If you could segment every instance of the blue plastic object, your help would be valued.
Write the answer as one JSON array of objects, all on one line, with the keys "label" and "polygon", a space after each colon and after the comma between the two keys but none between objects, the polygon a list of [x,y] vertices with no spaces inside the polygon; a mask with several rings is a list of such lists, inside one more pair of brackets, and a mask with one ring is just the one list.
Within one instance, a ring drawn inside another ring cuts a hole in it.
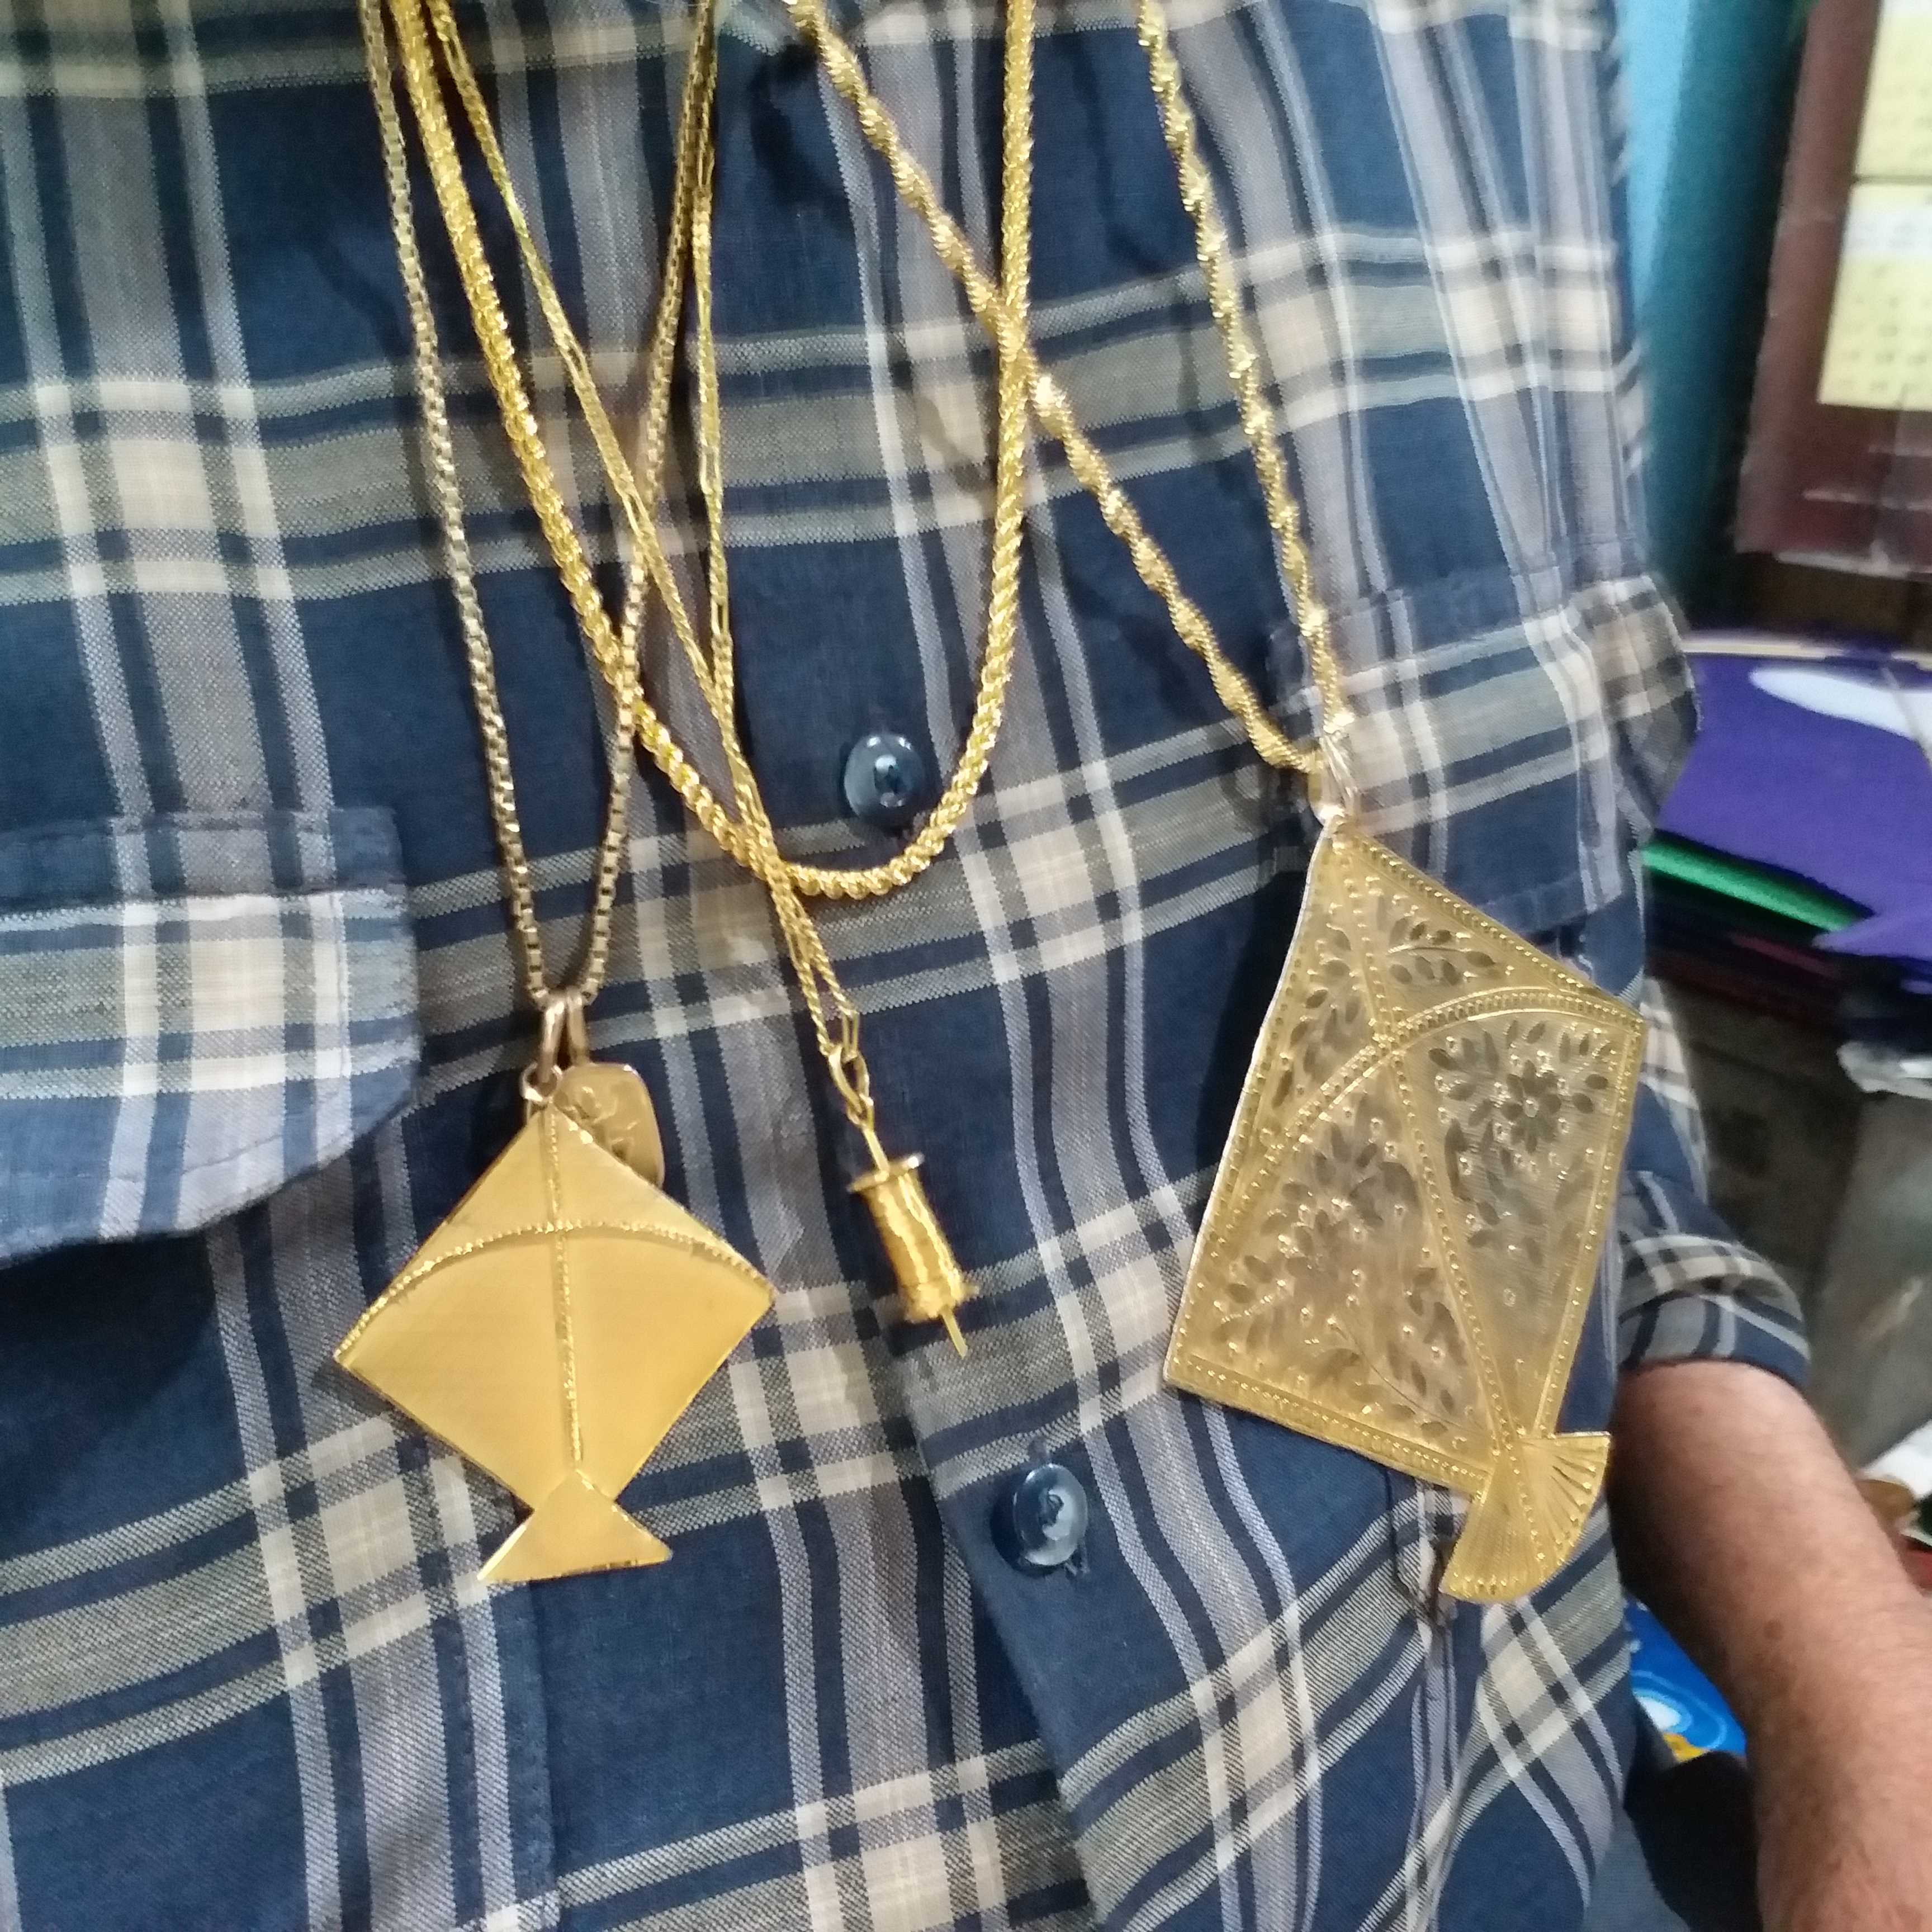
[{"label": "blue plastic object", "polygon": [[1632,1642],[1631,1676],[1634,1689],[1645,1711],[1680,1759],[1718,1750],[1744,1755],[1746,1736],[1719,1692],[1646,1607],[1633,1598],[1627,1602],[1627,1620]]}]

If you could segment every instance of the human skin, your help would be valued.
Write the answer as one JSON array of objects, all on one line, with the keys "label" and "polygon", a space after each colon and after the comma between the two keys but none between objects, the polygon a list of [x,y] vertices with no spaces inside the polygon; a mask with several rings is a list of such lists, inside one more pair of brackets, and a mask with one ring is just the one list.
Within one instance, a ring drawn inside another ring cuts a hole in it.
[{"label": "human skin", "polygon": [[1612,1520],[1626,1578],[1720,1685],[1748,1732],[1759,1845],[1759,1890],[1766,1932],[1932,1932],[1932,1610],[1913,1588],[1814,1412],[1798,1391],[1769,1373],[1735,1362],[1694,1361],[1647,1366],[1624,1376],[1612,1422]]}]

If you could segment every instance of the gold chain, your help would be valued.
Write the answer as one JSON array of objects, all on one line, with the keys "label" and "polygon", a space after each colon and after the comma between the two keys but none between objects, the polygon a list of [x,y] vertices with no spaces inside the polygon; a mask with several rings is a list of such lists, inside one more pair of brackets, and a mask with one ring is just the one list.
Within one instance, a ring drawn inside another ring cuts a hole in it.
[{"label": "gold chain", "polygon": [[1219,212],[1210,176],[1198,153],[1196,124],[1169,40],[1161,0],[1136,0],[1136,31],[1149,64],[1150,82],[1177,173],[1180,196],[1195,231],[1197,256],[1275,542],[1292,618],[1303,638],[1318,700],[1318,732],[1324,736],[1340,730],[1346,722],[1346,705],[1340,668],[1330,636],[1328,611],[1317,595],[1299,507],[1289,488],[1274,417],[1262,387],[1258,359],[1250,341],[1226,231]]},{"label": "gold chain", "polygon": [[[634,645],[644,598],[636,580],[626,590],[624,634],[614,639],[586,555],[554,481],[462,176],[453,134],[443,108],[421,0],[391,0],[400,65],[422,134],[426,158],[510,442],[530,484],[532,502],[579,618],[602,662]],[[749,866],[766,885],[800,983],[814,1034],[849,1117],[871,1144],[877,1136],[869,1076],[858,1046],[859,1014],[840,984],[819,935],[785,874],[756,784],[732,731],[720,732],[740,812]],[[709,143],[709,54],[693,59],[682,124],[694,158]],[[649,576],[675,611],[676,586],[653,524],[646,519],[640,527],[632,579]],[[392,189],[399,258],[418,260],[411,207]],[[405,290],[418,337],[434,326],[419,270],[413,279],[405,272]],[[476,688],[486,742],[504,733],[493,683]],[[686,646],[708,704],[716,694],[711,664],[692,637]],[[700,50],[708,48],[711,0],[702,0]],[[506,857],[514,898],[518,890],[515,868]],[[643,710],[640,695],[627,708],[633,714]],[[440,363],[431,380],[441,390]]]},{"label": "gold chain", "polygon": [[[448,0],[428,0],[429,16],[453,84],[518,242],[546,328],[572,388],[638,554],[642,556],[715,718],[724,715],[675,578],[658,561],[654,522],[662,487],[670,383],[694,175],[714,166],[714,143],[680,141],[669,230],[672,239],[645,372],[645,423],[640,464],[633,472],[525,214]],[[997,739],[1016,655],[1028,408],[1022,374],[1009,356],[1000,358],[986,636],[970,723],[953,770],[912,840],[888,861],[854,868],[778,860],[797,892],[857,901],[907,885],[931,866],[961,823],[988,767]],[[1024,332],[1030,249],[1031,34],[1016,26],[1006,40],[1001,226],[1003,291]],[[530,437],[512,440],[546,537],[599,665],[609,677],[621,654],[532,418]],[[647,700],[638,706],[638,740],[704,826],[737,863],[764,876],[756,832],[716,798]],[[690,134],[715,82],[715,16],[706,9],[698,19],[680,133]],[[707,570],[716,656],[719,582],[729,580],[715,543]],[[722,430],[714,416],[709,435],[700,424],[700,462],[722,464]]]},{"label": "gold chain", "polygon": [[[1302,746],[1283,734],[1220,643],[1033,349],[1027,330],[1034,0],[1010,0],[1004,40],[1001,282],[988,277],[817,0],[785,0],[794,24],[815,50],[996,346],[1000,386],[988,629],[971,723],[954,771],[913,842],[884,865],[854,869],[794,864],[784,857],[736,727],[720,404],[712,311],[717,0],[698,0],[680,127],[664,276],[647,355],[640,472],[632,471],[523,209],[448,0],[389,0],[404,77],[506,432],[562,581],[626,721],[702,825],[766,887],[830,1076],[875,1165],[862,1181],[906,1289],[908,1312],[946,1319],[968,1291],[916,1184],[916,1157],[893,1162],[880,1144],[856,1010],[842,988],[802,895],[872,897],[910,882],[945,848],[983,776],[997,736],[1016,646],[1026,427],[1030,412],[1061,445],[1072,470],[1264,761],[1316,778],[1342,778],[1338,740],[1348,724],[1342,681],[1244,320],[1228,248],[1157,0],[1136,0],[1137,29],[1276,546],[1285,592],[1305,644],[1319,707],[1317,739]],[[544,316],[633,541],[622,614],[614,632],[531,409],[441,97],[437,49],[511,223]],[[382,0],[362,0],[436,482],[491,778],[491,796],[529,983],[544,988],[534,904],[508,773],[507,740],[460,519],[440,369],[407,190],[406,161],[382,36]],[[670,380],[688,262],[694,307],[700,489],[706,514],[709,650],[699,640],[655,526],[667,448]],[[650,589],[658,590],[718,733],[736,817],[716,796],[640,688],[636,655]],[[614,807],[593,907],[590,986],[602,976],[622,838],[621,794],[614,775]]]},{"label": "gold chain", "polygon": [[414,229],[404,136],[396,103],[379,0],[362,0],[360,10],[400,272],[411,316],[413,358],[429,452],[429,469],[442,528],[445,554],[464,642],[466,665],[483,742],[488,796],[508,890],[525,992],[545,1014],[544,1059],[554,1065],[561,1028],[580,1031],[581,1012],[600,990],[608,969],[613,912],[622,863],[633,763],[627,724],[638,676],[636,629],[632,628],[611,661],[616,710],[608,752],[609,784],[604,823],[596,854],[587,939],[578,975],[568,986],[554,988],[549,982],[532,869],[524,843],[493,652],[483,619],[461,508],[439,344]]},{"label": "gold chain", "polygon": [[[1319,705],[1318,736],[1312,744],[1298,746],[1278,728],[1244,675],[1223,653],[1205,616],[1181,590],[1172,565],[1077,422],[1060,385],[1042,366],[1016,317],[868,85],[852,49],[832,26],[821,0],[784,0],[793,22],[823,61],[835,88],[851,106],[864,136],[885,161],[901,196],[926,224],[939,256],[956,278],[982,327],[1024,370],[1032,408],[1045,430],[1059,442],[1076,478],[1094,499],[1106,524],[1123,541],[1142,579],[1164,602],[1178,635],[1205,663],[1216,692],[1268,764],[1341,782],[1339,743],[1349,720],[1326,609],[1315,592],[1312,567],[1244,322],[1228,244],[1157,0],[1136,0],[1136,32],[1145,52],[1167,144],[1176,164],[1184,206],[1192,220],[1214,320],[1222,339],[1245,436],[1256,464],[1294,620],[1304,641]],[[1011,0],[1030,14],[1033,0]]]},{"label": "gold chain", "polygon": [[[689,250],[700,340],[700,481],[712,538],[707,567],[712,650],[701,650],[655,526],[655,506],[630,470],[514,190],[447,0],[389,0],[400,67],[500,414],[550,550],[594,656],[616,688],[620,717],[634,717],[657,764],[728,850],[767,887],[822,1054],[848,1115],[898,1197],[916,1192],[910,1162],[892,1161],[879,1139],[871,1075],[860,1046],[860,1015],[839,980],[784,855],[736,727],[717,374],[711,317],[711,233],[717,46],[714,0],[700,0],[680,119],[668,258],[645,374],[645,475],[653,500],[660,490],[685,250]],[[430,30],[515,231],[544,314],[634,537],[634,559],[616,637],[543,443],[482,240],[440,91]],[[1024,506],[1024,392],[1003,364],[989,645],[968,748],[946,790],[950,821],[957,823],[992,752],[1018,623],[1018,539]],[[634,654],[647,583],[658,588],[718,729],[739,819],[728,818],[623,665]],[[1032,46],[1006,59],[1006,258],[1014,308],[1024,314],[1032,134]],[[403,279],[421,339],[429,316],[410,204],[392,195],[399,256],[416,265]],[[886,892],[930,862],[951,828],[943,824],[922,850],[909,848],[874,880],[832,871],[826,878]],[[476,684],[487,745],[502,731],[492,680]],[[967,1291],[948,1251],[932,1278],[944,1275],[941,1316]],[[376,88],[394,115],[385,50]]]},{"label": "gold chain", "polygon": [[[829,74],[1000,350],[999,425],[987,638],[971,725],[952,776],[912,842],[890,861],[861,869],[785,863],[798,892],[856,899],[897,890],[925,871],[956,830],[991,760],[1016,644],[1024,410],[1030,405],[1128,551],[1138,574],[1166,607],[1178,634],[1206,664],[1216,692],[1267,763],[1316,776],[1337,760],[1348,717],[1340,669],[1254,351],[1247,334],[1232,254],[1158,0],[1136,0],[1135,20],[1218,333],[1274,536],[1291,615],[1303,639],[1319,706],[1317,742],[1298,746],[1280,730],[1246,678],[1231,662],[1100,454],[1080,429],[1060,386],[1040,364],[1028,337],[1024,260],[1029,242],[1030,117],[1007,112],[1003,142],[1002,280],[992,281],[827,16],[822,0],[785,0],[794,24],[825,63]],[[675,322],[676,301],[662,303],[646,372],[647,407],[641,472],[650,502],[628,469],[584,354],[529,227],[446,0],[428,0],[460,95],[510,218],[553,340],[580,400],[618,502],[642,550],[662,478],[672,341],[662,325]],[[728,815],[646,701],[638,705],[638,738],[712,837],[740,864],[759,871],[752,838]],[[1030,99],[1033,0],[1012,0],[1006,41],[1007,100]],[[652,570],[686,653],[707,686],[700,653],[668,566]],[[586,628],[607,677],[618,656],[607,625],[590,619]],[[682,140],[671,220],[674,238],[685,204],[688,149]],[[545,533],[568,547],[574,537],[559,498]],[[578,556],[566,570],[566,581],[595,594],[587,562]],[[1026,86],[1016,89],[1015,65],[1024,62]]]}]

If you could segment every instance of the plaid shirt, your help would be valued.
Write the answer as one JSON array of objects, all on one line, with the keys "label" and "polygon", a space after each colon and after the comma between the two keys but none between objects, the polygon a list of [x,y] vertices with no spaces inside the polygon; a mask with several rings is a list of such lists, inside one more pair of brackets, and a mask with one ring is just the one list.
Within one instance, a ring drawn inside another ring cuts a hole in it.
[{"label": "plaid shirt", "polygon": [[[1600,1511],[1572,1562],[1530,1599],[1492,1609],[1434,1593],[1460,1503],[1322,1443],[1166,1390],[1162,1347],[1251,1040],[1280,964],[1310,840],[1293,791],[1269,778],[1050,448],[1031,466],[1022,657],[991,774],[941,862],[910,890],[832,909],[826,939],[866,1016],[883,1106],[981,1291],[964,1363],[886,1318],[887,1285],[761,893],[699,834],[653,775],[640,788],[596,1046],[638,1065],[656,1097],[670,1183],[778,1286],[763,1322],[646,1464],[625,1501],[676,1546],[649,1571],[488,1592],[476,1580],[513,1518],[508,1498],[332,1370],[329,1352],[514,1124],[514,1067],[527,1054],[459,640],[425,487],[396,269],[350,0],[10,0],[0,31],[0,1924],[106,1932],[110,1928],[1292,1928],[1562,1932],[1579,1919],[1628,1754],[1621,1595]],[[1602,0],[1176,0],[1177,50],[1192,83],[1360,721],[1355,743],[1373,826],[1464,895],[1633,994],[1642,970],[1632,848],[1669,782],[1691,723],[1665,600],[1645,574],[1628,319],[1615,242],[1615,140]],[[958,743],[985,598],[991,374],[986,343],[773,0],[733,0],[719,93],[719,318],[744,717],[764,782],[794,850],[878,856],[838,800],[845,749],[866,731],[904,733],[942,769]],[[1303,669],[1142,62],[1120,0],[1060,0],[1046,10],[1039,57],[1034,310],[1039,344],[1232,653],[1286,719],[1306,722]],[[505,141],[610,392],[634,407],[688,16],[650,0],[488,0],[465,14]],[[430,253],[452,361],[452,406],[554,958],[579,931],[602,783],[592,679],[516,484],[440,239]],[[1788,1298],[1700,1202],[1687,1094],[1666,1028],[1564,1419],[1601,1425],[1619,1360],[1729,1354],[1796,1373],[1802,1346]],[[997,203],[998,10],[887,0],[848,15],[876,84],[983,249]],[[1009,1565],[990,1528],[1016,1474],[1044,1455],[1068,1466],[1092,1503],[1084,1563],[1028,1576]],[[592,544],[614,557],[610,507],[580,440],[568,445]],[[702,757],[701,706],[655,633],[652,675]],[[676,548],[697,555],[688,464],[673,491]],[[563,386],[538,363],[548,424],[568,440]]]}]

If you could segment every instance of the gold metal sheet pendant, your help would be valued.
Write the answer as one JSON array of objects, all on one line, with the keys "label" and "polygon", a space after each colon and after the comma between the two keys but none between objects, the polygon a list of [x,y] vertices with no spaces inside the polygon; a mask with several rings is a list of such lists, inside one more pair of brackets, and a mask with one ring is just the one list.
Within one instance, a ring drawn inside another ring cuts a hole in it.
[{"label": "gold metal sheet pendant", "polygon": [[512,1142],[344,1340],[336,1359],[419,1424],[506,1485],[533,1510],[482,1568],[484,1581],[506,1583],[658,1563],[670,1556],[668,1546],[620,1508],[616,1498],[773,1298],[769,1283],[728,1246],[663,1192],[662,1147],[646,1090],[628,1068],[588,1062],[569,1067]]},{"label": "gold metal sheet pendant", "polygon": [[1258,1041],[1190,1268],[1166,1366],[1170,1382],[1475,1498],[1442,1587],[1469,1600],[1505,1600],[1537,1588],[1569,1556],[1600,1487],[1609,1444],[1602,1434],[1557,1434],[1557,1419],[1612,1206],[1636,1090],[1643,1024],[1634,1012],[1338,818],[1317,843],[1294,941]]}]

